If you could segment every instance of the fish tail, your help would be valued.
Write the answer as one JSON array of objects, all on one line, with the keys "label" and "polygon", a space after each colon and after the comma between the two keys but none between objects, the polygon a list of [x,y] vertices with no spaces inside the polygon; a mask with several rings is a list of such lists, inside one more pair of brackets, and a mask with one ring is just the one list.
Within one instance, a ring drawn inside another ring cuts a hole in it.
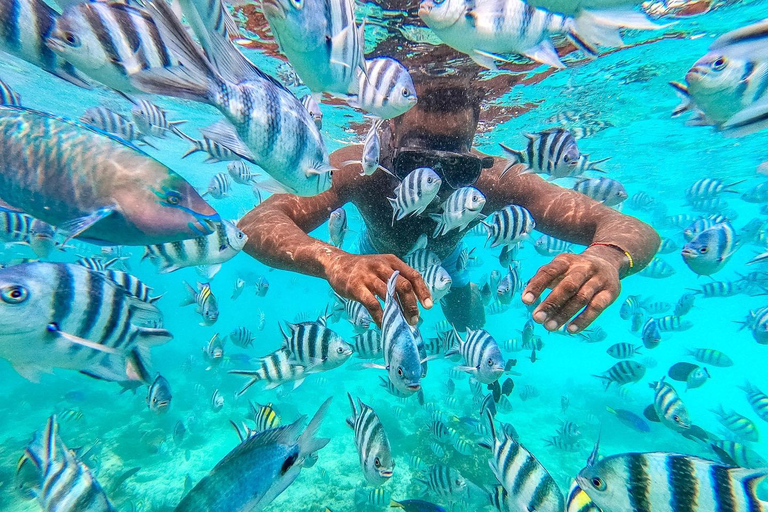
[{"label": "fish tail", "polygon": [[320,407],[309,423],[306,428],[297,441],[300,454],[307,455],[316,452],[328,444],[330,440],[329,438],[314,438],[322,422],[331,401],[333,397],[329,397]]},{"label": "fish tail", "polygon": [[186,282],[184,282],[185,288],[187,295],[180,304],[180,306],[186,306],[195,303],[197,294],[194,288]]},{"label": "fish tail", "polygon": [[576,46],[591,55],[597,56],[597,46],[620,47],[624,45],[619,31],[622,27],[641,30],[656,30],[664,27],[653,23],[643,14],[629,10],[615,9],[617,10],[583,10],[577,17],[573,18],[568,35]]},{"label": "fish tail", "polygon": [[167,3],[160,0],[148,0],[145,4],[169,49],[179,60],[179,65],[165,68],[148,70],[135,74],[131,79],[133,84],[144,92],[176,97],[214,105],[216,93],[226,83],[212,63],[206,58],[186,31],[180,21],[173,13]]},{"label": "fish tail", "polygon": [[728,120],[723,126],[724,133],[728,136],[739,137],[750,134],[768,127],[768,101],[764,98],[738,112]]}]

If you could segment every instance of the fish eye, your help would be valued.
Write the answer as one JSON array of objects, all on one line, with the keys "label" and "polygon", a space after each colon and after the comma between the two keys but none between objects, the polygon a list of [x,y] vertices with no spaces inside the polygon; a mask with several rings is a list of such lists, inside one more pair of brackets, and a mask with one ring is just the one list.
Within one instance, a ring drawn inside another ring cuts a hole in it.
[{"label": "fish eye", "polygon": [[240,231],[237,234],[237,238],[239,239],[243,239],[244,237],[244,232]]},{"label": "fish eye", "polygon": [[410,94],[409,90],[404,88],[402,91],[402,96],[406,98],[410,96]]},{"label": "fish eye", "polygon": [[76,46],[80,46],[80,39],[74,33],[70,32],[66,32],[62,35],[67,44],[74,47]]},{"label": "fish eye", "polygon": [[403,369],[402,367],[398,367],[397,371],[399,376],[403,376],[404,372],[403,373]]},{"label": "fish eye", "polygon": [[172,192],[174,191],[170,192],[166,195],[166,200],[168,204],[173,205],[177,205],[181,203],[181,195],[177,192]]},{"label": "fish eye", "polygon": [[699,252],[703,254],[707,252],[708,250],[708,248],[706,247],[701,247],[699,250]]},{"label": "fish eye", "polygon": [[295,8],[299,10],[303,9],[304,0],[290,0],[291,5]]},{"label": "fish eye", "polygon": [[340,354],[344,352],[343,346],[342,348],[341,346],[337,348],[337,353],[339,353]]},{"label": "fish eye", "polygon": [[376,457],[374,460],[374,464],[376,468],[378,468],[382,465],[381,464],[379,457]]},{"label": "fish eye", "polygon": [[590,482],[593,486],[595,488],[598,490],[604,490],[605,488],[605,484],[601,478],[597,477],[593,477],[590,481]]},{"label": "fish eye", "polygon": [[713,68],[718,71],[719,71],[725,68],[728,62],[727,58],[723,56],[721,56],[716,60],[715,60],[713,64]]},{"label": "fish eye", "polygon": [[431,184],[434,181],[432,177],[428,177],[427,180],[427,182]]},{"label": "fish eye", "polygon": [[682,422],[681,421],[680,417],[678,415],[674,415],[673,418],[674,421],[678,423]]},{"label": "fish eye", "polygon": [[461,486],[462,482],[461,479],[457,479],[456,481],[455,479],[455,483],[457,486]]},{"label": "fish eye", "polygon": [[4,302],[12,304],[20,303],[26,300],[28,296],[28,292],[23,286],[14,285],[3,288],[1,292],[0,291],[0,296]]},{"label": "fish eye", "polygon": [[490,366],[494,365],[493,364],[493,359],[489,358],[487,361],[487,364]]}]

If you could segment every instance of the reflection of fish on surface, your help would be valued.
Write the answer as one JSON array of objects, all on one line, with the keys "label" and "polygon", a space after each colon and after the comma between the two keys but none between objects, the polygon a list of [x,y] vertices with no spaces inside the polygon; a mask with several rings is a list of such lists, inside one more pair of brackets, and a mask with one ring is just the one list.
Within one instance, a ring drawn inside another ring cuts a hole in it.
[{"label": "reflection of fish on surface", "polygon": [[78,236],[104,244],[143,245],[181,240],[211,233],[213,224],[220,221],[219,216],[183,178],[165,166],[124,141],[97,131],[83,124],[36,111],[14,107],[0,107],[0,187],[2,200],[13,206],[23,207],[25,212],[58,228],[69,237]]}]

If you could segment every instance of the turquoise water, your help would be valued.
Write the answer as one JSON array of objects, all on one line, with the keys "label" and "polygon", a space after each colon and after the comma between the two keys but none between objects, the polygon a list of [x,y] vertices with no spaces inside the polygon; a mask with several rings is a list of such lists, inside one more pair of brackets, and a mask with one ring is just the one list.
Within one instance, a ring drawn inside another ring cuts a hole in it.
[{"label": "turquoise water", "polygon": [[[94,472],[118,510],[164,510],[173,508],[183,495],[186,476],[196,483],[238,443],[230,422],[248,418],[249,399],[262,404],[272,402],[285,424],[303,414],[312,415],[327,396],[335,397],[321,432],[332,440],[319,454],[318,464],[306,470],[267,510],[355,511],[355,491],[365,487],[352,432],[344,422],[350,412],[347,391],[375,408],[389,437],[396,462],[395,474],[384,488],[395,499],[418,498],[421,488],[406,458],[416,454],[428,464],[440,462],[456,468],[478,487],[495,484],[486,451],[473,444],[471,456],[462,456],[449,447],[440,459],[430,449],[429,412],[414,400],[400,401],[378,386],[380,370],[353,370],[354,357],[342,368],[309,377],[299,389],[262,390],[257,384],[240,400],[233,395],[245,381],[226,372],[243,365],[232,359],[242,353],[254,359],[280,347],[279,322],[317,316],[331,300],[329,285],[318,279],[269,268],[243,253],[226,263],[210,284],[222,311],[216,325],[203,327],[193,307],[179,307],[184,295],[183,281],[201,280],[193,267],[161,276],[136,247],[124,249],[131,272],[164,297],[157,303],[174,340],[153,350],[154,367],[172,383],[173,399],[169,413],[159,416],[146,409],[146,389],[119,394],[119,386],[61,370],[34,384],[23,379],[5,362],[0,362],[0,418],[0,510],[39,510],[35,501],[23,501],[14,490],[15,464],[31,437],[53,412],[59,416],[61,437],[70,449],[97,444]],[[733,368],[708,368],[713,378],[701,388],[684,392],[684,382],[676,384],[695,424],[720,436],[724,431],[711,411],[720,404],[752,419],[763,433],[767,427],[753,412],[740,386],[746,381],[768,391],[764,364],[767,350],[734,322],[767,303],[764,296],[699,299],[686,317],[694,326],[685,332],[664,333],[661,345],[639,357],[649,367],[643,379],[619,392],[593,377],[617,362],[604,352],[615,342],[642,343],[619,316],[619,306],[630,294],[675,303],[682,293],[710,281],[691,272],[676,252],[659,256],[677,270],[672,277],[657,280],[635,275],[623,281],[621,297],[593,324],[609,334],[603,342],[592,344],[535,328],[545,344],[534,364],[525,352],[504,354],[518,359],[511,410],[500,410],[497,419],[514,424],[523,444],[548,469],[563,492],[584,464],[599,433],[602,454],[636,451],[675,451],[714,459],[712,452],[700,442],[688,440],[655,423],[648,434],[631,431],[606,412],[606,406],[641,413],[654,397],[647,383],[660,379],[675,362],[692,361],[685,349],[702,347],[722,350],[734,360]],[[498,142],[522,148],[525,133],[552,127],[546,120],[564,110],[593,111],[610,127],[579,141],[579,148],[594,159],[612,157],[603,168],[632,195],[644,191],[666,206],[669,214],[692,213],[685,203],[685,190],[697,179],[747,180],[736,188],[743,192],[766,179],[754,171],[767,157],[765,132],[737,139],[726,138],[710,127],[686,127],[684,119],[669,117],[679,100],[666,82],[680,80],[717,35],[768,16],[768,4],[756,1],[724,6],[700,16],[677,19],[665,32],[676,36],[650,41],[649,34],[631,33],[626,42],[639,44],[551,74],[543,66],[525,75],[531,84],[513,87],[493,104],[504,107],[526,104],[530,110],[499,123],[483,114],[477,149],[499,156]],[[4,55],[0,60],[0,77],[20,93],[25,106],[77,118],[86,107],[102,104],[127,113],[131,104],[107,90],[80,90],[28,64]],[[154,141],[148,153],[174,169],[201,191],[216,172],[226,172],[226,163],[205,164],[200,154],[181,160],[188,143],[174,137]],[[456,380],[455,404],[449,405],[444,387],[452,361],[430,361],[430,373],[423,383],[426,400],[450,415],[463,416],[477,413],[466,377]],[[323,105],[323,135],[331,151],[361,140],[351,127],[364,119],[349,107]],[[200,350],[216,332],[225,335],[243,325],[258,335],[250,350],[226,344],[224,364],[209,370]],[[171,119],[187,119],[184,131],[191,134],[219,118],[216,110],[195,103],[158,97],[152,101],[168,110]],[[489,317],[485,327],[499,342],[519,336],[528,314],[517,297],[510,311]],[[250,187],[234,184],[231,198],[209,201],[224,218],[238,219],[257,202]],[[483,237],[465,237],[465,242],[483,264],[469,269],[475,283],[497,266],[498,249],[485,249]],[[567,419],[579,425],[583,437],[575,451],[563,451],[545,443]],[[740,250],[715,279],[725,282],[756,268],[744,266],[762,247],[748,246]],[[237,276],[254,280],[261,275],[271,283],[267,295],[258,298],[250,284],[237,300],[230,299]],[[738,214],[737,227],[760,215],[759,207],[728,193],[728,208]],[[526,243],[519,255],[524,281],[548,260]],[[79,255],[98,254],[99,248],[75,241],[67,252],[52,254],[53,261],[73,262]],[[438,308],[423,313],[422,333],[429,338],[443,315]],[[279,61],[253,50],[246,54],[267,72],[277,72]],[[456,506],[456,510],[480,510],[487,505],[480,494]],[[360,232],[362,220],[353,206],[346,205],[350,228]],[[225,398],[223,410],[211,411],[210,396],[217,388]],[[183,442],[174,442],[171,431],[180,419],[188,430]],[[344,319],[331,327],[348,340],[355,332]],[[5,260],[33,254],[11,245],[2,252]],[[650,214],[624,206],[623,211],[657,226]],[[142,469],[116,488],[112,488],[119,475],[136,466]],[[681,230],[663,228],[659,233],[683,245]],[[768,457],[768,439],[765,435],[750,447]],[[327,224],[310,234],[327,242]],[[520,394],[529,385],[539,394],[524,401]],[[383,36],[374,25],[367,34],[372,41]],[[560,407],[564,394],[571,403],[564,413]],[[365,10],[375,21],[378,11],[369,5]],[[432,493],[426,499],[448,505]],[[261,312],[265,318],[263,330],[258,329]],[[354,247],[350,236],[344,248]]]}]

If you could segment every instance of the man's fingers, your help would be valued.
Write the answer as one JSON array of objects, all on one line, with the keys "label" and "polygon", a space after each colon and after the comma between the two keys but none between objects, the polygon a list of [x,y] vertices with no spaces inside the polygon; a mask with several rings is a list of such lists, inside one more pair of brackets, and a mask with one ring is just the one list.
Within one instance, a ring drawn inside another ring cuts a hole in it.
[{"label": "man's fingers", "polygon": [[568,332],[572,333],[576,333],[580,332],[591,324],[616,298],[616,294],[608,290],[602,290],[595,295],[585,310],[573,320],[568,327]]},{"label": "man's fingers", "polygon": [[416,297],[419,301],[426,309],[430,309],[433,305],[431,294],[421,274],[417,271],[404,263],[400,263],[396,268],[400,271],[400,276],[408,280]]},{"label": "man's fingers", "polygon": [[396,284],[396,289],[403,312],[406,319],[411,325],[415,325],[418,321],[419,315],[419,310],[415,293],[413,287],[408,279],[407,279],[399,275]]},{"label": "man's fingers", "polygon": [[532,277],[522,295],[523,302],[527,304],[533,303],[550,284],[559,279],[569,266],[568,262],[561,259],[556,259],[546,265],[542,266],[536,274]]},{"label": "man's fingers", "polygon": [[552,292],[547,297],[534,311],[533,318],[537,323],[543,324],[552,320],[554,315],[573,297],[574,297],[590,277],[582,272],[572,272],[563,278],[561,282],[553,288]]},{"label": "man's fingers", "polygon": [[553,312],[547,320],[545,324],[545,328],[551,331],[558,329],[591,302],[591,301],[601,289],[600,279],[592,278],[585,283],[570,299],[565,302],[559,310]]},{"label": "man's fingers", "polygon": [[365,288],[360,297],[357,300],[365,307],[370,314],[374,322],[380,327],[383,315],[383,310],[379,302],[371,291]]}]

